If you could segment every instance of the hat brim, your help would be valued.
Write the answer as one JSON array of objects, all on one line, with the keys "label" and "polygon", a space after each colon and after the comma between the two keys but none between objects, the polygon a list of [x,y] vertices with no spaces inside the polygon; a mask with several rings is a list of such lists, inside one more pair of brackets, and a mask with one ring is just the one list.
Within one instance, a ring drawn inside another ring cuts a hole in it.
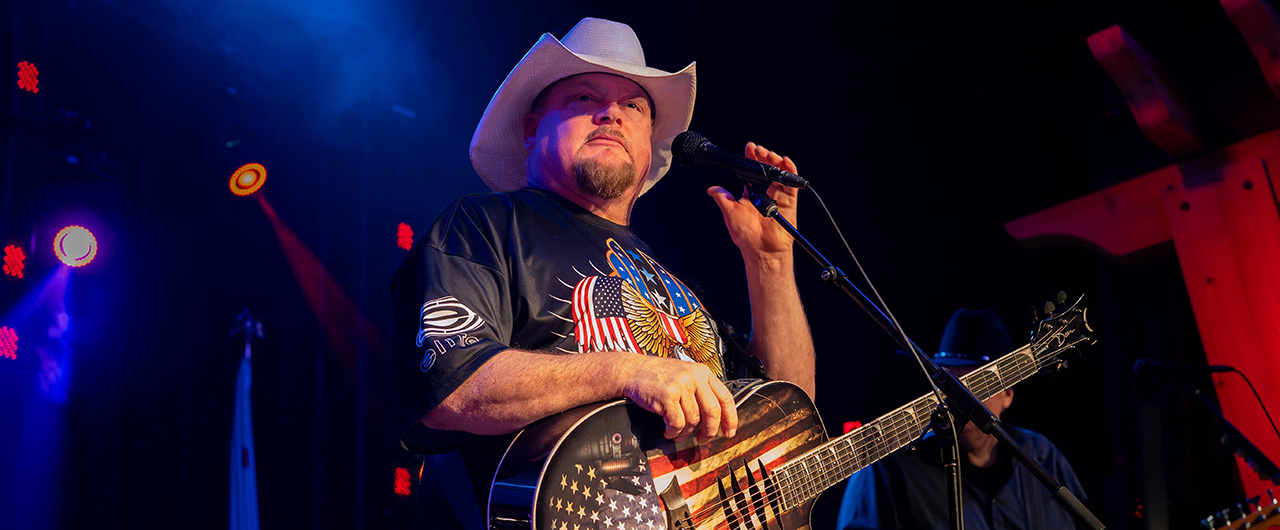
[{"label": "hat brim", "polygon": [[[939,357],[935,354],[930,357],[936,365],[943,367],[975,367],[983,365],[991,361],[989,360],[974,359],[958,357]],[[895,349],[895,354],[907,357],[913,357],[911,353],[900,349]]]},{"label": "hat brim", "polygon": [[471,139],[469,151],[473,167],[488,186],[495,191],[512,191],[525,187],[527,179],[525,163],[528,153],[524,143],[523,120],[532,107],[534,100],[544,89],[560,79],[584,73],[609,73],[627,78],[641,86],[653,99],[656,116],[651,138],[652,154],[650,169],[641,193],[647,192],[670,168],[672,160],[672,139],[690,125],[696,92],[696,62],[675,73],[620,62],[596,56],[576,54],[547,32],[512,70],[491,99]]}]

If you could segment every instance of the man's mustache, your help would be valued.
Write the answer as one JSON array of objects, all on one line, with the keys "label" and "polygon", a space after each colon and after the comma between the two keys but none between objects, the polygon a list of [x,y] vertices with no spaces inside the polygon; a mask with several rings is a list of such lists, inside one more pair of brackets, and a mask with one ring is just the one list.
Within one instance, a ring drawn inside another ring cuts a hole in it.
[{"label": "man's mustache", "polygon": [[608,138],[617,141],[622,144],[625,150],[629,153],[630,149],[629,143],[620,133],[617,129],[603,126],[601,126],[589,134],[586,140],[588,142],[601,137]]}]

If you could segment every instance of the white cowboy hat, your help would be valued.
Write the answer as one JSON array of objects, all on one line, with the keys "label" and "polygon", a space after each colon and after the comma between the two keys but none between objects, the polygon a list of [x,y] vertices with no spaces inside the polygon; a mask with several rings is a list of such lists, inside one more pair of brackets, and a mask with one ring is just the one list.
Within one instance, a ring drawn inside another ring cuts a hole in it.
[{"label": "white cowboy hat", "polygon": [[583,73],[603,72],[622,76],[640,85],[652,97],[656,119],[651,136],[652,161],[642,193],[647,192],[670,168],[672,157],[671,144],[674,137],[688,128],[691,119],[696,91],[695,62],[674,74],[646,66],[643,50],[633,30],[625,24],[601,19],[584,18],[559,41],[549,33],[543,35],[512,70],[492,98],[474,133],[470,146],[470,157],[475,170],[493,191],[512,191],[524,187],[527,180],[525,162],[529,150],[524,145],[523,118],[531,111],[535,98],[546,88],[560,79]]}]

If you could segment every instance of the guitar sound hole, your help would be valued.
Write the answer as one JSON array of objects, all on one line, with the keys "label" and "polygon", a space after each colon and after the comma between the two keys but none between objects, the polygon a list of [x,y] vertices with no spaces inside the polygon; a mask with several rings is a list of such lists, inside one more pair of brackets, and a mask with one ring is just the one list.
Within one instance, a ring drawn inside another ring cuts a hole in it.
[{"label": "guitar sound hole", "polygon": [[[766,507],[772,509],[776,525],[780,526],[776,498],[771,502],[766,493],[771,490],[772,479],[764,468],[763,463],[758,461],[757,466],[763,478],[757,480],[748,461],[742,460],[740,465],[734,464],[729,465],[729,476],[720,478],[719,485],[720,506],[725,515],[727,525],[730,530],[765,530],[769,528]],[[739,479],[738,468],[745,473],[745,478]],[[727,479],[729,484],[727,489],[724,483]]]}]

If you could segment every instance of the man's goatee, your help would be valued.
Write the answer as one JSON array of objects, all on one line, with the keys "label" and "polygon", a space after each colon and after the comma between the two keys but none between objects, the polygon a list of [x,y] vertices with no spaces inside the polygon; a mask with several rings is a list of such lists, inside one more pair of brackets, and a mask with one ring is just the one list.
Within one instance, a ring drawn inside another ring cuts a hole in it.
[{"label": "man's goatee", "polygon": [[609,200],[619,198],[635,183],[636,171],[634,164],[628,161],[606,164],[594,159],[579,159],[574,166],[574,171],[577,184],[581,191],[592,194],[602,199]]}]

